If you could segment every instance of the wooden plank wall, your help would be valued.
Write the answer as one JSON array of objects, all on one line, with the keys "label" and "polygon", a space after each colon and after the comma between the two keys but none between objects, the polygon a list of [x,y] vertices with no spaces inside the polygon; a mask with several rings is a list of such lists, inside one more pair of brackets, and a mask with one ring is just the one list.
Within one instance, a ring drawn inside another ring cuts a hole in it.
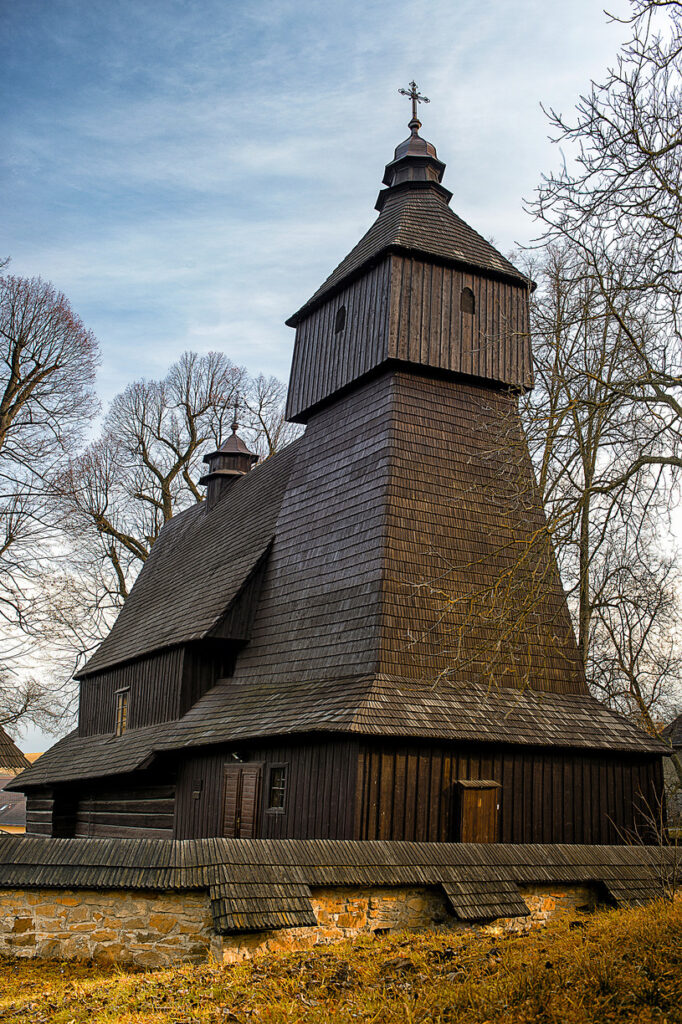
[{"label": "wooden plank wall", "polygon": [[172,778],[141,776],[107,780],[99,784],[92,782],[83,787],[79,787],[73,835],[78,837],[163,838],[168,839],[173,838],[173,830],[175,803],[175,784]]},{"label": "wooden plank wall", "polygon": [[[528,314],[528,290],[521,285],[411,258],[392,256],[391,298],[388,357],[519,386],[528,386],[532,379],[531,349]],[[473,315],[460,311],[460,296],[465,287],[474,292],[475,310]]]},{"label": "wooden plank wall", "polygon": [[195,702],[221,678],[231,675],[239,645],[227,640],[209,640],[187,645],[184,649],[181,690],[178,715],[183,716]]},{"label": "wooden plank wall", "polygon": [[[354,838],[354,797],[359,748],[357,742],[344,740],[325,742],[304,741],[266,746],[241,751],[244,760],[263,762],[263,799],[258,836],[262,838]],[[231,748],[225,748],[218,752],[198,754],[190,758],[180,767],[177,790],[177,814],[175,838],[202,838],[221,834],[223,798],[223,766],[231,760]],[[268,764],[286,764],[288,769],[285,812],[267,812]],[[194,798],[192,794],[199,779],[202,783],[200,798]]]},{"label": "wooden plank wall", "polygon": [[[287,403],[287,417],[292,418],[371,370],[385,360],[387,352],[390,259],[385,259],[306,318],[297,329]],[[344,329],[335,333],[336,315],[341,306],[346,306],[346,317]]]},{"label": "wooden plank wall", "polygon": [[500,841],[504,843],[565,843],[618,844],[625,841],[626,833],[645,828],[646,807],[655,807],[663,788],[660,758],[630,757],[582,752],[555,752],[504,750],[490,753],[481,748],[457,749],[434,745],[363,744],[359,754],[357,801],[357,839],[391,839],[439,842],[453,840],[454,785],[457,779],[493,779],[501,783]]},{"label": "wooden plank wall", "polygon": [[219,679],[231,674],[239,645],[228,640],[216,639],[170,648],[82,679],[80,686],[79,735],[113,733],[115,720],[115,691],[126,687],[130,689],[128,704],[128,728],[136,728],[176,719],[182,715]]},{"label": "wooden plank wall", "polygon": [[183,647],[178,646],[117,666],[81,680],[80,686],[79,735],[86,735],[113,732],[115,719],[114,691],[126,687],[130,688],[128,707],[128,728],[135,728],[177,718],[179,709],[179,698],[183,667]]},{"label": "wooden plank wall", "polygon": [[48,788],[29,792],[26,798],[26,833],[30,834],[52,836],[53,830],[55,803],[53,790]]},{"label": "wooden plank wall", "polygon": [[[526,387],[532,383],[531,344],[529,330],[528,289],[523,285],[417,259],[394,255],[387,258],[310,314],[297,328],[288,399],[287,417],[304,420],[309,409],[391,359],[474,376],[493,382]],[[466,287],[474,292],[475,314],[463,313],[460,308],[461,292]],[[335,317],[342,305],[347,308],[344,330],[335,333]]]}]

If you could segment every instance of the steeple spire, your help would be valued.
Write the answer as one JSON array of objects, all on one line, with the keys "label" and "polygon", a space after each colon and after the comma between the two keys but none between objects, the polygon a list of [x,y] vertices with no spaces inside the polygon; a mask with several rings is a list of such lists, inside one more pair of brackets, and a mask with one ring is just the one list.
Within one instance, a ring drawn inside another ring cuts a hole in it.
[{"label": "steeple spire", "polygon": [[386,166],[383,183],[390,188],[380,193],[376,208],[381,210],[389,190],[397,186],[417,183],[418,188],[428,182],[441,187],[443,199],[447,202],[452,195],[440,185],[446,165],[438,160],[435,146],[421,137],[419,133],[421,123],[417,115],[419,103],[429,103],[430,99],[418,92],[417,82],[411,81],[409,89],[398,89],[398,92],[411,100],[412,108],[412,115],[409,125],[411,135],[396,147],[393,160]]}]

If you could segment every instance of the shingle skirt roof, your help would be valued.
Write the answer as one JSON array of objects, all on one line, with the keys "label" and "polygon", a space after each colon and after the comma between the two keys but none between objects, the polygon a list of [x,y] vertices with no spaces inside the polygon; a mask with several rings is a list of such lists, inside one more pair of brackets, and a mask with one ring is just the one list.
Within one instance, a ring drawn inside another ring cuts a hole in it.
[{"label": "shingle skirt roof", "polygon": [[186,748],[290,735],[315,733],[394,737],[528,746],[611,751],[635,754],[667,754],[669,748],[590,696],[502,688],[425,683],[385,676],[366,676],[334,681],[275,684],[222,681],[207,693],[181,720],[127,731],[120,737],[104,734],[81,737],[75,731],[54,746],[7,788],[16,789],[126,773],[144,767],[155,754]]},{"label": "shingle skirt roof", "polygon": [[617,905],[639,904],[662,895],[671,872],[681,870],[670,850],[640,846],[449,844],[330,840],[238,840],[221,838],[177,841],[101,839],[56,839],[44,837],[0,837],[0,888],[130,889],[135,890],[208,890],[217,933],[245,932],[317,924],[311,901],[311,889],[335,886],[434,886],[442,889],[456,917],[466,921],[525,915],[529,912],[519,888],[525,885],[598,883]]}]

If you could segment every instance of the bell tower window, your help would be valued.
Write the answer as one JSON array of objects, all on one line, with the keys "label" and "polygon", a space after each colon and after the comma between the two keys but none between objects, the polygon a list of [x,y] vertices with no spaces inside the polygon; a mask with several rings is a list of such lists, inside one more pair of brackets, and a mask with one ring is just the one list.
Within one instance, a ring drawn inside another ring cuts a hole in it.
[{"label": "bell tower window", "polygon": [[114,732],[115,736],[120,736],[126,731],[128,715],[128,706],[129,688],[115,691],[115,728]]},{"label": "bell tower window", "polygon": [[475,297],[472,289],[466,287],[462,289],[460,301],[460,309],[462,313],[475,314]]},{"label": "bell tower window", "polygon": [[336,334],[340,333],[344,328],[346,323],[346,308],[343,304],[338,310],[336,314],[335,321],[335,326],[334,330]]}]

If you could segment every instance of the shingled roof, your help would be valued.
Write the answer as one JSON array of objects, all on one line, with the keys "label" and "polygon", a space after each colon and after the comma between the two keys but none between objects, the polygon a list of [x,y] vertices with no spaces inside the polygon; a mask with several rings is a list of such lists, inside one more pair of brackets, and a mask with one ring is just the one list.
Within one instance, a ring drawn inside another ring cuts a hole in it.
[{"label": "shingled roof", "polygon": [[662,731],[662,736],[667,745],[669,744],[676,748],[682,748],[682,714],[680,714]]},{"label": "shingled roof", "polygon": [[0,773],[4,770],[9,772],[22,771],[26,768],[30,767],[30,763],[24,755],[4,730],[0,726]]},{"label": "shingled roof", "polygon": [[390,251],[411,253],[508,277],[529,285],[529,280],[519,271],[486,240],[450,209],[443,195],[445,190],[434,184],[419,189],[414,182],[386,190],[383,207],[377,219],[363,237],[314,294],[286,323],[293,327],[317,306],[319,302],[380,257]]},{"label": "shingled roof", "polygon": [[296,457],[299,443],[295,442],[248,474],[236,480],[212,507],[203,502],[173,517],[162,530],[111,631],[81,672],[83,676],[163,647],[203,638],[216,626],[272,542],[277,518],[291,468]]},{"label": "shingled roof", "polygon": [[44,837],[0,838],[0,888],[39,888],[158,890],[208,890],[215,931],[223,934],[316,925],[311,889],[344,886],[434,886],[442,889],[455,916],[466,922],[527,915],[528,911],[519,887],[531,885],[560,884],[601,884],[617,905],[639,904],[663,895],[664,882],[678,871],[673,850],[639,846],[531,845],[466,844],[327,840],[246,840],[218,838],[180,841],[96,839],[59,839]]},{"label": "shingled roof", "polygon": [[154,754],[184,748],[283,735],[319,733],[421,738],[527,746],[620,751],[635,753],[666,753],[666,747],[590,696],[468,685],[437,685],[385,676],[365,676],[329,682],[267,683],[237,683],[226,679],[210,690],[179,722],[128,730],[120,738],[107,734],[79,737],[75,731],[49,750],[9,788],[22,788],[130,772],[144,766]]}]

